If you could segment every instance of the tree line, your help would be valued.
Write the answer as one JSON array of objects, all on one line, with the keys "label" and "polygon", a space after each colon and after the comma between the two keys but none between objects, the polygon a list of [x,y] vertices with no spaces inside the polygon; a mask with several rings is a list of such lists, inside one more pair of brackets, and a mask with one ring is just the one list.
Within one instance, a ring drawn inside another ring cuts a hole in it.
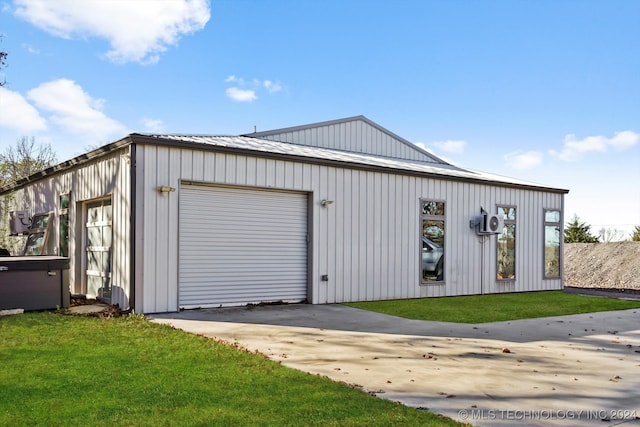
[{"label": "tree line", "polygon": [[[564,230],[564,243],[591,243],[608,242],[624,240],[624,234],[618,230],[612,229],[601,229],[598,235],[596,236],[591,233],[591,225],[581,221],[577,215],[574,215],[571,221],[566,226]],[[636,241],[640,241],[640,226],[636,226],[632,232],[630,238],[627,240]]]}]

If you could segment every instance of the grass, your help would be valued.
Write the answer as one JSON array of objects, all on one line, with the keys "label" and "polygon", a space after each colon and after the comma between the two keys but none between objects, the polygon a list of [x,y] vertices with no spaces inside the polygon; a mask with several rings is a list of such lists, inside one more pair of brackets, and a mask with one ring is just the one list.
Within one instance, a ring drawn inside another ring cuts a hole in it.
[{"label": "grass", "polygon": [[640,301],[631,301],[570,294],[559,291],[547,291],[543,292],[517,293],[419,299],[378,301],[370,302],[344,303],[348,306],[410,319],[476,324],[482,323],[583,313],[640,308]]},{"label": "grass", "polygon": [[164,325],[155,324],[136,316],[109,319],[72,316],[50,313],[31,313],[22,315],[0,318],[0,425],[23,426],[186,426],[224,425],[235,426],[255,425],[266,426],[306,425],[327,426],[386,426],[390,425],[451,426],[460,424],[429,412],[420,411],[371,396],[361,391],[327,379],[293,370],[254,354],[198,336],[188,334]]}]

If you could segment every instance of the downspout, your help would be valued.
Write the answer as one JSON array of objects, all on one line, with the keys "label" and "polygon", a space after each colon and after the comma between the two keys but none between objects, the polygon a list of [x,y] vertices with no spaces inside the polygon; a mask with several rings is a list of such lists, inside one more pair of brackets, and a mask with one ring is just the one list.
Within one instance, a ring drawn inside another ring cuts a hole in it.
[{"label": "downspout", "polygon": [[478,237],[481,245],[481,261],[480,284],[480,294],[483,295],[485,294],[484,290],[485,274],[485,246],[488,236],[484,235]]},{"label": "downspout", "polygon": [[565,198],[562,194],[561,199],[560,223],[559,232],[560,253],[559,256],[560,265],[559,271],[560,275],[561,289],[564,289],[565,284],[564,277],[564,224],[565,202]]},{"label": "downspout", "polygon": [[135,312],[136,300],[136,221],[136,175],[136,145],[132,142],[130,146],[130,229],[130,252],[129,257],[130,261],[129,286],[129,307],[133,313]]}]

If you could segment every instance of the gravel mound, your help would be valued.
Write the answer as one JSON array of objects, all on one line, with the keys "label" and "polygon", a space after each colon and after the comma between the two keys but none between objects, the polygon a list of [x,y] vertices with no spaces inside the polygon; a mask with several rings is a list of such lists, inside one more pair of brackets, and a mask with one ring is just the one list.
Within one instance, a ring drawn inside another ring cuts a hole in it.
[{"label": "gravel mound", "polygon": [[612,289],[631,289],[640,290],[640,242],[625,242],[601,243],[572,243],[564,245],[564,285],[570,287]]}]

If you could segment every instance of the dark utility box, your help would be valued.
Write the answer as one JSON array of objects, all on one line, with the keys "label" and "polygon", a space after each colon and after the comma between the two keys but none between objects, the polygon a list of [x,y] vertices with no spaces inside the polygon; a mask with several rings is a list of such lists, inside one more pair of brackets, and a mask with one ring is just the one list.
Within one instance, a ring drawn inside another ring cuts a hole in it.
[{"label": "dark utility box", "polygon": [[29,311],[62,308],[68,307],[70,303],[70,296],[68,279],[69,259],[55,256],[36,256],[34,257],[0,257],[0,310],[13,309],[22,309]]}]

